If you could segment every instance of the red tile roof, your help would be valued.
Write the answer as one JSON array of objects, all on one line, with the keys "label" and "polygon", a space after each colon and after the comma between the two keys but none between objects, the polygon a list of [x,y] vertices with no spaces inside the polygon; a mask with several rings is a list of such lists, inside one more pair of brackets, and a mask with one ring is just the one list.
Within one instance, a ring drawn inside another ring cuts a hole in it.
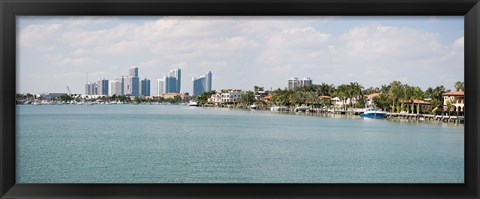
[{"label": "red tile roof", "polygon": [[331,97],[329,96],[319,96],[319,98],[324,99],[331,99]]},{"label": "red tile roof", "polygon": [[[414,105],[415,104],[428,105],[429,105],[432,103],[421,100],[413,100]],[[412,103],[412,100],[401,100],[401,102],[408,103]]]},{"label": "red tile roof", "polygon": [[382,93],[374,93],[367,95],[368,98],[372,98],[377,97]]},{"label": "red tile roof", "polygon": [[441,95],[445,96],[464,96],[464,92],[448,92]]}]

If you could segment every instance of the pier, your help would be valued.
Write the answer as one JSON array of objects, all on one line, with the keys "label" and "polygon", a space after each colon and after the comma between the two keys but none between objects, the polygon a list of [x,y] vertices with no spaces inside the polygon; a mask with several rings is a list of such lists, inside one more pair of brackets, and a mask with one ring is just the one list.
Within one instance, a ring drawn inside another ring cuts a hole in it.
[{"label": "pier", "polygon": [[398,119],[419,120],[429,120],[427,121],[436,120],[445,122],[460,123],[464,123],[464,117],[462,116],[454,116],[442,115],[424,114],[420,114],[402,113],[387,113],[387,118]]}]

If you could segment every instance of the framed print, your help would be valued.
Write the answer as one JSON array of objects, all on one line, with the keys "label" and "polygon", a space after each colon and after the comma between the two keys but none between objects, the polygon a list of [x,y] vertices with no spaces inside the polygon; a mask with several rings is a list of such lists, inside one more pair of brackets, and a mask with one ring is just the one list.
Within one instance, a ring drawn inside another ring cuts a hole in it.
[{"label": "framed print", "polygon": [[477,1],[334,1],[228,1],[184,1],[34,1],[1,1],[1,105],[0,198],[253,198],[306,198],[311,197],[354,198],[379,196],[389,198],[478,198],[478,104],[479,30],[480,8]]}]

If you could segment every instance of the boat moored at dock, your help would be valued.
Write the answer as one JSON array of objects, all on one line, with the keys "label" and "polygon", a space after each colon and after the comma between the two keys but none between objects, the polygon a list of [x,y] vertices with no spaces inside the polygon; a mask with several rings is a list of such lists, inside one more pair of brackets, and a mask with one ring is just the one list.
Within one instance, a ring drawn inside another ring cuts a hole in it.
[{"label": "boat moored at dock", "polygon": [[368,108],[361,114],[360,115],[361,117],[379,119],[385,118],[386,116],[386,112],[380,111],[382,110],[377,110],[372,108]]}]

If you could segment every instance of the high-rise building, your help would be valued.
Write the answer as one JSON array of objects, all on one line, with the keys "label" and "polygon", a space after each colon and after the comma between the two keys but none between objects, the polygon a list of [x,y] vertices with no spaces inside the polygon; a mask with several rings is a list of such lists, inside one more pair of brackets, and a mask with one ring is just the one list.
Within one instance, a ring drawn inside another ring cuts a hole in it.
[{"label": "high-rise building", "polygon": [[309,86],[313,85],[312,84],[312,80],[308,77],[306,77],[301,80],[300,81],[300,87]]},{"label": "high-rise building", "polygon": [[209,92],[212,90],[212,75],[211,71],[209,71],[206,76],[206,91]]},{"label": "high-rise building", "polygon": [[145,77],[142,81],[141,79],[141,87],[140,87],[141,89],[140,96],[150,96],[150,80],[146,78]]},{"label": "high-rise building", "polygon": [[165,77],[161,79],[157,79],[157,96],[163,96],[161,95],[165,94]]},{"label": "high-rise building", "polygon": [[138,77],[138,68],[137,66],[133,66],[129,68],[129,76]]},{"label": "high-rise building", "polygon": [[288,80],[288,89],[291,90],[295,88],[298,88],[300,86],[300,82],[299,82],[298,78],[294,77]]},{"label": "high-rise building", "polygon": [[131,96],[139,96],[139,87],[140,89],[139,82],[139,78],[134,76],[128,76],[124,78],[124,95]]},{"label": "high-rise building", "polygon": [[123,95],[123,84],[122,82],[124,81],[117,79],[110,81],[110,93],[111,97],[113,95]]},{"label": "high-rise building", "polygon": [[311,86],[312,84],[312,80],[308,77],[306,77],[300,80],[298,78],[294,77],[288,80],[288,89],[291,90],[295,88],[297,88],[307,86]]},{"label": "high-rise building", "polygon": [[97,95],[97,83],[95,82],[92,82],[85,84],[85,95]]},{"label": "high-rise building", "polygon": [[115,95],[124,95],[124,83],[125,77],[123,76],[115,78],[114,79],[109,81],[110,88],[109,89],[109,94],[110,96]]},{"label": "high-rise building", "polygon": [[174,77],[175,79],[174,93],[180,93],[181,87],[181,69],[171,69],[169,75],[170,77]]},{"label": "high-rise building", "polygon": [[108,95],[109,93],[109,83],[108,83],[109,81],[105,79],[102,79],[97,81],[97,94],[100,95]]},{"label": "high-rise building", "polygon": [[164,76],[164,89],[165,93],[177,93],[176,84],[177,86],[177,79],[175,77],[171,76]]},{"label": "high-rise building", "polygon": [[129,96],[139,96],[140,94],[140,81],[138,75],[138,68],[137,66],[133,66],[129,68],[129,76],[125,77],[124,80],[123,94]]},{"label": "high-rise building", "polygon": [[210,70],[207,74],[199,77],[194,77],[192,78],[193,84],[193,96],[197,96],[200,95],[204,92],[210,92],[212,89],[212,74]]}]

